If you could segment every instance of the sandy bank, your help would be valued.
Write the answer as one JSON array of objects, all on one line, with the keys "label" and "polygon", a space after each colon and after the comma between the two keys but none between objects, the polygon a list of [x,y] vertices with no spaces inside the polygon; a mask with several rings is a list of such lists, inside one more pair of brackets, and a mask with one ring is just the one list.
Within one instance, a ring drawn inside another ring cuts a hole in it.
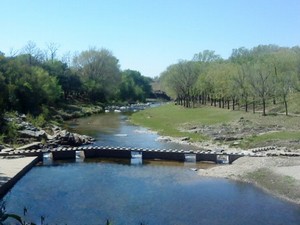
[{"label": "sandy bank", "polygon": [[242,157],[233,162],[231,165],[222,165],[218,166],[205,170],[200,170],[199,175],[203,176],[227,178],[235,180],[243,181],[252,183],[262,188],[266,191],[279,197],[295,203],[300,204],[300,157]]},{"label": "sandy bank", "polygon": [[[220,165],[207,169],[201,170],[197,173],[202,176],[226,178],[246,182],[251,183],[276,196],[295,203],[300,204],[300,157],[282,156],[266,156],[276,153],[277,155],[284,154],[291,154],[295,153],[299,156],[299,151],[285,151],[279,148],[268,150],[264,150],[258,153],[259,157],[252,157],[246,156],[238,159],[229,165]],[[234,148],[224,145],[217,144],[210,141],[204,142],[189,143],[189,140],[185,140],[185,138],[164,137],[159,137],[158,141],[168,141],[195,146],[208,151],[213,150],[221,149],[225,152],[234,153],[242,152],[246,154],[254,153],[253,149],[244,150],[239,148]]]}]

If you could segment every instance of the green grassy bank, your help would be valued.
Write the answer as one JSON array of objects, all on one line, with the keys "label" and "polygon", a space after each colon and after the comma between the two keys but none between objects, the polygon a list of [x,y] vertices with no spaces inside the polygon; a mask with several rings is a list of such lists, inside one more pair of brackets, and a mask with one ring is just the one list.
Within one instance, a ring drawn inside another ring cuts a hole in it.
[{"label": "green grassy bank", "polygon": [[[258,113],[254,114],[252,112],[236,111],[206,106],[198,108],[189,109],[170,103],[157,107],[138,112],[131,116],[131,121],[135,124],[143,126],[158,132],[160,135],[176,137],[189,137],[192,142],[210,140],[215,140],[212,136],[205,132],[193,132],[192,130],[200,127],[202,130],[207,127],[211,128],[217,133],[225,128],[228,130],[228,134],[234,134],[238,136],[239,132],[242,136],[236,146],[247,149],[248,148],[270,145],[277,144],[287,146],[291,143],[294,143],[295,148],[300,141],[300,117],[296,116],[274,115],[262,116]],[[228,141],[218,141],[221,143],[231,145],[235,141]],[[247,134],[247,128],[249,131]]]},{"label": "green grassy bank", "polygon": [[176,106],[173,104],[166,104],[159,107],[152,108],[133,114],[131,118],[133,123],[139,125],[149,128],[158,132],[159,134],[168,136],[177,137],[181,137],[185,136],[190,137],[192,141],[197,141],[206,140],[209,138],[204,134],[195,134],[188,132],[182,131],[182,128],[189,124],[196,124],[211,125],[220,123],[229,122],[242,115],[240,112],[235,112],[225,111],[221,109],[211,108],[197,108],[187,109],[180,106]]}]

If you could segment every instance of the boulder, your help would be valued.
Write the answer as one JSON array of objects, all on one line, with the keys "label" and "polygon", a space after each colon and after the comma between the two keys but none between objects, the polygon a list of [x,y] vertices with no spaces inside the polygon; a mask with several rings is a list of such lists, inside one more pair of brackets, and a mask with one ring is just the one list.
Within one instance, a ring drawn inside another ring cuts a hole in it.
[{"label": "boulder", "polygon": [[19,133],[21,137],[26,138],[33,138],[37,140],[39,140],[46,139],[47,137],[46,132],[43,130],[31,131],[33,130],[21,130],[17,132]]},{"label": "boulder", "polygon": [[55,140],[58,140],[59,144],[64,145],[75,146],[79,146],[85,144],[90,144],[93,140],[92,138],[85,135],[82,135],[74,133],[69,132],[65,130],[62,130],[56,134]]}]

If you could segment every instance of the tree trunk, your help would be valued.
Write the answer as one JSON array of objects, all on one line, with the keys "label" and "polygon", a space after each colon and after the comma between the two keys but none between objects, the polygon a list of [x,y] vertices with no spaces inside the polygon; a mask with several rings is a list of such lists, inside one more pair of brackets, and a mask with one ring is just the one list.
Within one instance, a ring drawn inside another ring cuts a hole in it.
[{"label": "tree trunk", "polygon": [[255,115],[255,98],[253,98],[253,104],[252,102],[253,106],[253,112]]},{"label": "tree trunk", "polygon": [[263,107],[263,114],[261,115],[266,116],[266,103],[265,98],[262,99]]},{"label": "tree trunk", "polygon": [[288,107],[286,98],[284,95],[284,102],[285,108],[286,116],[288,116]]}]

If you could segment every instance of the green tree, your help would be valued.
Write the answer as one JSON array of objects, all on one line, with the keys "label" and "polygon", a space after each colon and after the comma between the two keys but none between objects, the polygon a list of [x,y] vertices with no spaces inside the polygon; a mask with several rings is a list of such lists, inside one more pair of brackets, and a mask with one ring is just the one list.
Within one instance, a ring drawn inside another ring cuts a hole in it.
[{"label": "green tree", "polygon": [[107,101],[116,97],[116,96],[121,79],[119,66],[117,58],[113,56],[111,52],[106,49],[99,50],[95,48],[90,49],[82,52],[77,56],[73,58],[74,67],[81,77],[85,86],[86,92],[91,100],[96,101]]},{"label": "green tree", "polygon": [[219,62],[223,60],[222,59],[220,55],[215,54],[215,51],[209,50],[205,50],[203,51],[198,53],[194,55],[193,60],[194,61],[201,62],[205,62],[207,63],[219,61]]},{"label": "green tree", "polygon": [[199,67],[197,62],[189,61],[184,61],[182,60],[175,64],[168,67],[166,71],[162,73],[162,80],[167,87],[166,90],[169,96],[176,97],[178,103],[186,107],[190,107],[191,101],[196,92],[197,88],[197,82],[199,74]]},{"label": "green tree", "polygon": [[282,50],[278,52],[277,52],[273,55],[274,57],[274,73],[276,80],[275,87],[277,95],[283,100],[285,108],[285,112],[287,116],[288,114],[288,98],[289,94],[293,91],[293,87],[294,85],[297,81],[297,57],[295,53],[289,50]]},{"label": "green tree", "polygon": [[150,94],[152,90],[151,85],[150,86],[151,79],[143,76],[138,71],[130,70],[126,70],[122,72],[122,79],[119,90],[120,99],[123,101],[140,101],[144,102],[146,99]]},{"label": "green tree", "polygon": [[59,85],[57,80],[55,77],[51,77],[48,72],[39,67],[33,67],[29,73],[26,73],[18,80],[16,90],[16,95],[20,105],[20,110],[25,113],[29,112],[35,114],[39,113],[43,104],[50,105],[54,105],[55,102],[61,98],[62,92],[61,86]]},{"label": "green tree", "polygon": [[272,85],[272,81],[271,81],[273,73],[273,69],[271,65],[269,63],[266,58],[258,58],[258,60],[253,64],[252,65],[252,70],[250,74],[249,81],[249,82],[252,88],[253,94],[253,95],[258,97],[261,101],[263,109],[262,115],[266,117],[266,105],[268,98],[272,96],[272,94],[274,86]]},{"label": "green tree", "polygon": [[83,85],[81,80],[79,76],[76,72],[71,70],[67,65],[67,64],[57,60],[52,61],[52,59],[42,64],[42,66],[49,74],[50,75],[56,77],[60,86],[62,87],[62,90],[64,94],[64,98],[67,99],[72,97],[73,98],[79,97],[80,95],[83,91]]}]

